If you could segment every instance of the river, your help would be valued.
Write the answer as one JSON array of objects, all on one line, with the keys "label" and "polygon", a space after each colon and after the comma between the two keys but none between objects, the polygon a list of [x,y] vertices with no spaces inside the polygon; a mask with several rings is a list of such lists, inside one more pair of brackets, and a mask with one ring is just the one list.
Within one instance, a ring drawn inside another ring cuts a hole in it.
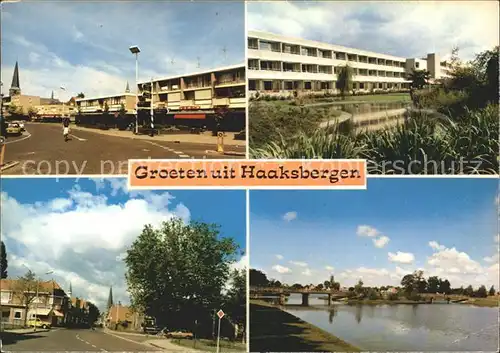
[{"label": "river", "polygon": [[[499,308],[478,307],[462,304],[374,305],[363,305],[353,306],[342,304],[335,304],[330,307],[324,305],[325,301],[316,296],[311,296],[308,302],[316,307],[310,309],[302,308],[285,307],[286,311],[356,346],[366,351],[498,351],[499,341]],[[301,304],[301,295],[291,295],[287,304]]]}]

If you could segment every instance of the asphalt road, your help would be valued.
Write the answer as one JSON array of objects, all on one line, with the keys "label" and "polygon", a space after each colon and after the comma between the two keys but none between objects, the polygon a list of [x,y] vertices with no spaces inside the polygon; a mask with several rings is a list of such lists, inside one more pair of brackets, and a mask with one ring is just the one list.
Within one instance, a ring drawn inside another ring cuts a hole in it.
[{"label": "asphalt road", "polygon": [[46,124],[26,124],[26,131],[24,135],[19,137],[9,137],[6,142],[4,163],[19,162],[14,167],[4,170],[1,174],[10,175],[40,175],[109,174],[127,174],[127,159],[184,159],[243,158],[236,156],[213,155],[205,151],[215,149],[214,144],[179,143],[134,139],[112,136],[86,131],[73,130],[69,141],[64,142],[60,125]]},{"label": "asphalt road", "polygon": [[135,343],[110,335],[98,330],[94,331],[87,329],[73,329],[57,328],[47,332],[43,332],[24,334],[3,333],[2,337],[3,345],[3,351],[7,352],[24,351],[60,351],[103,352],[108,352],[119,351],[124,352],[151,351],[160,351],[157,348],[143,344]]}]

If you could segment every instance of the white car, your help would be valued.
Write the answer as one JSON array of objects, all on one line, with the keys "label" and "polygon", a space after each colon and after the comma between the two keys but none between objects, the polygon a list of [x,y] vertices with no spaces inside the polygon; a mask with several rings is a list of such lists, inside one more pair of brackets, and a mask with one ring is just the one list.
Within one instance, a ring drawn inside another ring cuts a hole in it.
[{"label": "white car", "polygon": [[25,129],[24,122],[18,122],[19,125],[21,129],[21,131],[25,131]]}]

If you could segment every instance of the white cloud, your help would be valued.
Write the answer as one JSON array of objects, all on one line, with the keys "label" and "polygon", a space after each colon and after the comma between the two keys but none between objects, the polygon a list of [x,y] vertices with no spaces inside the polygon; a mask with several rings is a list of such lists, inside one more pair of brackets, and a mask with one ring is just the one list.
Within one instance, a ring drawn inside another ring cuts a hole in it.
[{"label": "white cloud", "polygon": [[275,271],[281,274],[285,274],[293,272],[292,271],[291,269],[280,265],[275,265],[271,268]]},{"label": "white cloud", "polygon": [[330,266],[326,266],[325,269],[328,271],[334,271],[334,267]]},{"label": "white cloud", "polygon": [[308,265],[307,263],[298,261],[290,261],[290,264],[292,264],[296,266],[303,267],[307,267]]},{"label": "white cloud", "polygon": [[373,240],[374,245],[378,248],[382,248],[389,243],[390,240],[389,237],[385,236],[381,236],[378,238]]},{"label": "white cloud", "polygon": [[[123,258],[125,250],[141,232],[145,223],[157,226],[173,217],[179,217],[188,222],[190,215],[189,210],[182,204],[169,208],[169,203],[158,201],[172,198],[168,193],[157,193],[158,199],[131,198],[121,204],[111,204],[105,196],[82,191],[77,185],[67,196],[33,204],[21,203],[4,192],[1,193],[2,222],[1,237],[13,251],[8,251],[10,274],[24,272],[23,263],[39,274],[54,269],[54,277],[65,289],[71,281],[73,288],[73,292],[101,304],[106,300],[109,286],[113,285],[114,292],[123,302],[127,301],[126,289],[124,277],[124,263],[117,260]],[[243,258],[239,264],[247,258]]]},{"label": "white cloud", "polygon": [[357,227],[357,235],[361,236],[374,237],[379,235],[380,233],[378,230],[370,226],[366,225],[361,225]]},{"label": "white cloud", "polygon": [[291,211],[284,214],[283,219],[288,222],[289,222],[296,219],[297,217],[297,212]]},{"label": "white cloud", "polygon": [[302,275],[307,276],[311,276],[312,274],[311,270],[308,268],[306,268],[302,273]]},{"label": "white cloud", "polygon": [[283,260],[284,258],[282,255],[278,254],[275,255],[278,260]]},{"label": "white cloud", "polygon": [[388,253],[388,257],[389,261],[398,263],[407,264],[413,263],[415,259],[414,255],[411,253],[407,253],[399,251],[395,254],[391,252]]},{"label": "white cloud", "polygon": [[297,2],[274,2],[264,3],[254,2],[248,4],[247,24],[250,30],[263,30],[290,36],[299,37],[405,57],[421,57],[430,52],[438,52],[443,58],[450,54],[452,46],[460,46],[460,55],[466,59],[472,59],[474,53],[493,48],[499,43],[498,29],[499,25],[499,14],[496,2],[487,1],[451,2],[433,2],[370,3],[342,2],[308,2],[304,4]]},{"label": "white cloud", "polygon": [[497,263],[499,260],[499,255],[497,254],[494,255],[489,257],[485,257],[482,259],[486,262],[491,263]]},{"label": "white cloud", "polygon": [[439,243],[435,241],[431,241],[428,243],[431,248],[435,250],[444,250],[445,248],[445,246],[439,244]]}]

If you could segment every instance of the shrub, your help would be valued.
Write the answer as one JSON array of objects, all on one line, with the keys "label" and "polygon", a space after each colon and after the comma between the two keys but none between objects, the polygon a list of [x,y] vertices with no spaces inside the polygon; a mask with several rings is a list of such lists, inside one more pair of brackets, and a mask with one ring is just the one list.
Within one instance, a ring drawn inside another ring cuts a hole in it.
[{"label": "shrub", "polygon": [[397,293],[389,293],[387,297],[387,299],[391,301],[395,301],[399,299],[399,294]]}]

